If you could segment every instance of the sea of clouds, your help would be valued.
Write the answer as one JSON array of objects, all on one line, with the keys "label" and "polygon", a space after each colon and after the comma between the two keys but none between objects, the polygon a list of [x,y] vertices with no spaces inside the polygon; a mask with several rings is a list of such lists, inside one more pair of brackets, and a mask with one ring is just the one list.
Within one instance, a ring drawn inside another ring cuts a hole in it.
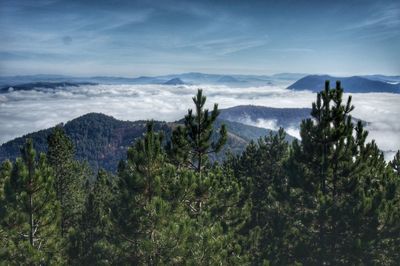
[{"label": "sea of clouds", "polygon": [[[316,99],[316,94],[308,91],[293,91],[275,86],[270,86],[239,88],[226,86],[206,85],[191,85],[177,86],[155,85],[86,85],[78,87],[70,87],[59,89],[45,89],[26,91],[11,91],[0,95],[0,144],[27,133],[50,127],[62,122],[66,122],[77,117],[90,112],[100,112],[122,120],[153,119],[167,121],[174,121],[183,117],[188,108],[192,108],[192,98],[196,93],[198,88],[202,88],[208,98],[207,105],[210,109],[214,103],[219,103],[219,109],[248,104],[282,108],[289,107],[311,107],[311,103]],[[380,93],[356,93],[352,94],[355,109],[352,113],[354,117],[370,122],[367,128],[369,132],[369,139],[375,139],[381,149],[387,151],[394,151],[388,155],[390,156],[400,148],[400,94]],[[258,120],[254,121],[242,117],[244,123],[271,129],[277,129],[276,121]],[[286,128],[289,134],[298,137],[299,133],[297,127]]]}]

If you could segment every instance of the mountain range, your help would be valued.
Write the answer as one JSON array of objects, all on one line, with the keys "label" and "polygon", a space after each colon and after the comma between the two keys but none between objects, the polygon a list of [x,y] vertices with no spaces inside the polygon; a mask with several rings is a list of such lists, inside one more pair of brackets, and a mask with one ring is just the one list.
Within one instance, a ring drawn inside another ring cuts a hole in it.
[{"label": "mountain range", "polygon": [[[76,147],[76,157],[80,160],[86,160],[96,172],[100,167],[110,171],[115,171],[119,161],[125,158],[128,147],[138,138],[142,137],[146,129],[146,121],[122,121],[100,113],[88,113],[61,125]],[[219,160],[223,159],[228,151],[238,154],[242,152],[251,140],[255,140],[270,133],[274,134],[279,127],[287,129],[298,129],[302,120],[310,117],[311,108],[277,108],[249,105],[242,105],[220,110],[220,114],[215,124],[215,129],[219,129],[222,124],[226,125],[228,132],[228,139],[227,144],[219,154],[210,159]],[[28,134],[5,143],[0,146],[0,162],[6,159],[13,159],[19,156],[20,148],[24,143],[26,138],[32,138],[38,152],[45,152],[47,148],[47,137],[51,132],[53,127]],[[155,131],[163,131],[166,141],[170,138],[172,130],[178,125],[183,124],[183,120],[172,122],[154,121]],[[286,140],[290,142],[295,138],[288,134]],[[274,121],[267,127],[265,121]],[[353,122],[359,121],[356,117]]]},{"label": "mountain range", "polygon": [[97,85],[97,83],[87,82],[30,82],[32,83],[27,83],[12,85],[7,85],[3,87],[0,88],[0,93],[6,93],[12,91],[27,91],[35,89],[35,90],[42,91],[47,91],[50,89],[54,90],[55,89],[63,88],[68,87],[77,87],[83,85]]},{"label": "mountain range", "polygon": [[[76,147],[76,157],[80,160],[86,160],[95,171],[100,168],[103,168],[110,171],[115,171],[119,161],[125,157],[128,147],[138,138],[142,137],[146,129],[146,125],[147,121],[122,121],[100,113],[89,113],[61,125]],[[244,149],[250,141],[275,131],[220,119],[215,122],[215,128],[218,129],[222,123],[226,125],[228,132],[228,140],[225,148],[212,160],[219,160],[223,158],[228,150],[237,154],[244,150]],[[47,137],[51,132],[53,128],[49,128],[28,134],[5,143],[0,146],[0,162],[7,159],[15,159],[20,153],[20,148],[24,143],[26,138],[32,138],[35,146],[38,152],[45,152],[47,149]],[[169,139],[172,130],[182,122],[170,122],[154,121],[154,126],[155,130],[164,132],[165,140]],[[287,136],[288,141],[294,140],[292,136]]]},{"label": "mountain range", "polygon": [[36,75],[14,76],[0,76],[0,87],[13,86],[19,84],[23,84],[39,82],[53,82],[57,83],[70,82],[85,82],[105,84],[163,84],[175,79],[187,84],[208,84],[225,85],[250,86],[257,85],[257,86],[266,85],[279,84],[283,82],[288,83],[299,78],[306,76],[306,74],[292,73],[286,73],[271,75],[237,75],[215,74],[210,74],[194,72],[189,73],[173,74],[168,75],[156,76],[125,77],[100,76],[88,77],[77,77],[61,75]]},{"label": "mountain range", "polygon": [[[345,92],[354,93],[384,92],[389,93],[400,93],[400,83],[395,83],[392,81],[397,79],[393,77],[388,77],[380,75],[369,76],[335,77],[327,75],[309,75],[300,79],[288,87],[288,89],[297,90],[309,90],[314,92],[318,92],[324,89],[326,80],[331,80],[331,87],[335,87],[335,81],[340,80],[341,82],[341,86],[344,88]],[[388,80],[392,80],[391,84]]]},{"label": "mountain range", "polygon": [[173,78],[163,83],[165,85],[181,85],[186,84],[179,78]]},{"label": "mountain range", "polygon": [[24,90],[35,87],[52,88],[58,87],[101,84],[148,84],[171,85],[182,85],[186,84],[199,85],[203,84],[218,85],[223,85],[239,87],[258,86],[287,86],[288,89],[295,90],[310,90],[314,92],[321,91],[324,87],[325,80],[330,80],[333,87],[336,80],[340,80],[346,92],[379,92],[400,93],[400,76],[371,75],[344,77],[338,77],[327,75],[310,75],[298,73],[283,73],[272,75],[237,75],[209,74],[194,72],[188,73],[174,74],[159,76],[144,76],[132,78],[128,77],[113,77],[105,76],[83,77],[78,77],[58,75],[39,75],[17,76],[0,76],[0,92],[7,92],[10,87],[20,90]]}]

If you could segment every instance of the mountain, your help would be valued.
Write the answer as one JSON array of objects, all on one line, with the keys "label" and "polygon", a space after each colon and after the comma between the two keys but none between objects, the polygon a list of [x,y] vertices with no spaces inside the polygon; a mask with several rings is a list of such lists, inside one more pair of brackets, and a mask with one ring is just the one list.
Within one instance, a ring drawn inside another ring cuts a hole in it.
[{"label": "mountain", "polygon": [[392,83],[397,84],[395,83],[400,83],[400,76],[388,76],[376,74],[377,75],[366,75],[361,77],[363,77],[371,80],[384,81],[382,82]]},{"label": "mountain", "polygon": [[238,122],[246,124],[253,124],[262,123],[262,121],[272,121],[275,127],[281,127],[286,128],[293,127],[298,128],[302,120],[310,117],[311,108],[276,108],[260,106],[248,105],[243,105],[241,106],[237,106],[221,110],[220,118],[225,120]]},{"label": "mountain", "polygon": [[187,73],[177,74],[162,76],[157,77],[163,79],[179,78],[183,80],[192,84],[213,84],[218,85],[223,84],[227,85],[244,86],[251,86],[258,85],[256,86],[270,85],[272,84],[272,80],[270,76],[262,75],[244,75],[234,74],[230,75],[222,74],[210,74],[195,72],[191,72]]},{"label": "mountain", "polygon": [[[101,168],[111,171],[115,171],[119,161],[125,157],[127,149],[136,139],[142,137],[146,129],[146,121],[122,121],[106,115],[97,113],[90,113],[69,121],[63,126],[66,132],[73,142],[76,148],[76,159],[88,161],[94,171]],[[255,139],[268,134],[273,131],[224,120],[217,120],[215,125],[218,129],[222,123],[227,126],[228,134],[228,140],[227,144],[218,156],[212,159],[219,160],[223,158],[226,152],[230,150],[235,153],[242,152],[251,139]],[[20,148],[24,143],[26,138],[32,138],[34,142],[35,148],[39,152],[45,152],[47,149],[47,136],[51,133],[52,127],[38,132],[31,133],[8,142],[0,146],[0,162],[7,159],[15,159],[20,154]],[[159,121],[154,121],[154,126],[156,131],[163,131],[167,140],[171,134],[172,129],[177,126],[179,122],[168,123]],[[288,140],[292,139],[289,135]]]},{"label": "mountain", "polygon": [[272,75],[272,78],[280,79],[291,80],[297,80],[302,78],[308,75],[304,73],[280,73]]},{"label": "mountain", "polygon": [[16,85],[7,85],[1,88],[0,89],[0,93],[6,93],[10,91],[14,91],[31,90],[35,89],[38,90],[49,89],[53,89],[67,87],[77,87],[83,85],[96,85],[96,83],[86,82],[35,82],[33,83],[28,83]]},{"label": "mountain", "polygon": [[30,83],[39,82],[59,82],[76,81],[77,79],[76,77],[60,75],[46,74],[48,75],[37,74],[39,75],[28,75],[6,76],[0,76],[0,86],[3,87],[7,85],[12,86],[18,84]]},{"label": "mountain", "polygon": [[288,87],[288,89],[297,90],[310,90],[314,92],[318,92],[324,89],[326,79],[331,81],[331,87],[335,86],[334,82],[337,80],[340,80],[342,85],[346,92],[355,93],[381,92],[394,93],[400,93],[400,84],[393,84],[377,80],[373,80],[363,77],[358,76],[346,77],[334,77],[327,75],[309,75],[297,81]]},{"label": "mountain", "polygon": [[293,80],[305,76],[305,74],[289,73],[276,74],[271,76],[265,75],[251,75],[233,74],[229,75],[223,74],[211,74],[196,72],[189,72],[187,73],[173,74],[157,76],[124,77],[103,76],[81,77],[58,75],[43,75],[7,76],[0,76],[0,87],[8,85],[11,86],[21,84],[39,82],[88,82],[104,84],[162,84],[172,79],[177,78],[191,84],[225,84],[241,86],[258,86],[284,84],[286,85]]},{"label": "mountain", "polygon": [[314,90],[313,85],[321,86],[327,78],[333,81],[338,79],[343,80],[349,88],[344,88],[347,90],[360,90],[361,87],[363,92],[379,91],[392,92],[394,88],[398,92],[400,85],[400,76],[371,75],[348,77],[333,77],[326,75],[309,75],[301,73],[280,73],[272,75],[254,75],[232,74],[228,75],[224,74],[211,74],[196,72],[187,72],[189,73],[174,74],[158,76],[122,77],[105,76],[79,77],[59,75],[37,75],[15,76],[0,76],[0,87],[12,86],[22,84],[39,82],[74,83],[86,82],[104,84],[162,84],[168,82],[169,80],[177,78],[191,84],[222,84],[240,86],[260,86],[271,85],[286,86],[296,80],[298,80],[288,88],[300,90]]},{"label": "mountain", "polygon": [[161,76],[157,77],[159,78],[167,80],[175,78],[179,78],[186,81],[186,82],[198,84],[211,84],[216,83],[216,82],[221,76],[222,75],[212,74],[208,74],[196,72],[190,72],[188,73],[174,74]]},{"label": "mountain", "polygon": [[186,84],[179,78],[173,78],[163,83],[165,85],[181,85]]},{"label": "mountain", "polygon": [[[219,118],[225,121],[237,122],[242,124],[275,130],[281,127],[287,131],[289,137],[293,138],[292,136],[298,137],[301,121],[310,117],[311,108],[275,108],[262,106],[246,105],[233,107],[232,108],[222,109]],[[369,122],[352,117],[352,120],[355,125],[359,121],[361,121],[365,127],[371,124]],[[288,141],[292,141],[289,138]]]},{"label": "mountain", "polygon": [[243,81],[240,81],[236,78],[232,76],[223,76],[219,78],[217,82],[220,83],[238,83]]}]

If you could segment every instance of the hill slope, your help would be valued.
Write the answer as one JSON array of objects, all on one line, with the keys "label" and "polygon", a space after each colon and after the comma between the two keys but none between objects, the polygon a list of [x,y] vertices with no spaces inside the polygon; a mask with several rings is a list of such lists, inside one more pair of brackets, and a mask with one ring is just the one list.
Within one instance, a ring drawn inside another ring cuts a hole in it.
[{"label": "hill slope", "polygon": [[[111,171],[115,171],[118,164],[119,160],[125,158],[127,149],[136,139],[141,137],[146,129],[146,121],[122,121],[106,115],[97,113],[90,113],[69,121],[63,125],[66,132],[73,142],[76,148],[76,157],[80,160],[87,160],[94,170],[101,168]],[[250,126],[228,121],[218,120],[216,124],[217,129],[222,123],[226,124],[229,133],[228,142],[224,149],[215,159],[219,159],[223,158],[224,154],[228,149],[235,153],[241,152],[246,146],[251,139],[256,139],[262,136],[269,134],[269,130]],[[47,137],[53,129],[51,128],[21,136],[0,146],[0,162],[6,159],[13,159],[19,156],[19,150],[27,138],[33,138],[35,147],[39,153],[47,151]],[[155,130],[164,132],[167,139],[170,135],[172,130],[178,123],[170,123],[154,121]]]},{"label": "hill slope", "polygon": [[266,120],[270,120],[274,121],[275,126],[278,127],[288,128],[289,127],[299,127],[302,120],[307,118],[310,116],[311,108],[276,108],[260,106],[248,105],[243,105],[241,106],[237,106],[221,110],[220,118],[225,120],[238,122],[246,124],[251,123],[257,123],[257,121]]},{"label": "hill slope", "polygon": [[310,90],[314,92],[318,92],[324,89],[326,79],[331,81],[331,87],[335,86],[335,81],[340,79],[342,86],[346,92],[355,93],[381,92],[394,93],[400,93],[400,84],[391,84],[383,81],[377,80],[373,80],[363,77],[356,76],[348,77],[334,77],[326,75],[309,75],[297,81],[288,87],[288,89],[297,90]]}]

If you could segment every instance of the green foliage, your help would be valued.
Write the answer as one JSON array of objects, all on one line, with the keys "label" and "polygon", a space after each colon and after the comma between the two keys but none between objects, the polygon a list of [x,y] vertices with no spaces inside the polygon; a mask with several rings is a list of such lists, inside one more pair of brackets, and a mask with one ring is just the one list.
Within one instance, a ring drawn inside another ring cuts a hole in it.
[{"label": "green foliage", "polygon": [[113,227],[111,219],[111,207],[114,201],[116,190],[115,177],[110,175],[103,171],[99,171],[95,183],[87,188],[87,196],[85,201],[83,210],[79,218],[77,226],[70,229],[68,236],[69,248],[68,247],[69,263],[75,265],[109,265],[116,260],[117,252],[113,244]]},{"label": "green foliage", "polygon": [[2,169],[2,180],[5,176],[4,197],[2,200],[1,215],[2,248],[0,256],[8,264],[35,264],[60,263],[59,247],[59,206],[53,184],[54,178],[52,170],[48,165],[44,154],[40,154],[39,158],[36,157],[36,153],[33,147],[32,141],[28,139],[25,146],[21,150],[21,157],[12,165],[8,162],[4,163]]},{"label": "green foliage", "polygon": [[239,227],[243,221],[241,207],[237,205],[241,191],[239,184],[232,179],[232,175],[225,175],[219,167],[210,172],[199,173],[191,168],[181,167],[177,168],[167,162],[165,152],[162,148],[162,136],[154,131],[150,122],[147,131],[143,139],[139,140],[128,151],[128,160],[120,163],[119,172],[120,179],[119,190],[119,198],[114,209],[114,216],[117,221],[117,226],[121,241],[120,248],[125,257],[121,263],[137,264],[216,264],[223,261],[233,263],[243,262],[245,258],[236,239],[234,228]]},{"label": "green foliage", "polygon": [[291,192],[297,198],[292,207],[296,209],[296,217],[297,245],[294,249],[294,254],[303,264],[325,264],[329,265],[348,264],[364,264],[377,263],[382,260],[381,256],[382,252],[380,236],[385,221],[382,216],[385,205],[390,204],[392,199],[385,199],[384,196],[390,188],[397,195],[399,187],[389,188],[395,184],[390,182],[392,177],[381,153],[374,142],[365,144],[368,133],[364,130],[361,121],[354,127],[349,113],[353,110],[350,96],[345,105],[342,101],[343,90],[338,82],[335,89],[330,89],[327,81],[325,90],[318,94],[316,103],[312,106],[312,119],[303,121],[300,132],[302,139],[301,143],[293,142],[292,153],[287,168]]},{"label": "green foliage", "polygon": [[117,205],[114,209],[114,214],[118,227],[118,232],[122,238],[121,249],[127,252],[124,259],[125,263],[151,263],[156,260],[158,249],[154,250],[151,244],[155,236],[155,223],[158,219],[157,212],[153,212],[153,207],[162,212],[166,207],[160,197],[162,192],[162,180],[166,178],[164,168],[164,161],[165,155],[162,149],[162,135],[158,134],[153,131],[153,124],[149,123],[144,138],[137,141],[134,146],[128,149],[127,161],[121,161],[119,168],[119,189]]},{"label": "green foliage", "polygon": [[84,195],[83,186],[86,179],[89,175],[87,168],[81,163],[74,160],[74,148],[72,142],[65,133],[62,127],[57,126],[48,137],[48,149],[47,154],[48,162],[54,171],[55,178],[54,182],[57,198],[61,206],[61,233],[64,238],[70,228],[76,226],[78,218],[82,210],[84,199]]},{"label": "green foliage", "polygon": [[[56,127],[62,127],[67,135],[73,143],[75,152],[74,156],[77,160],[87,162],[94,173],[91,180],[93,182],[99,169],[104,169],[111,172],[116,172],[119,161],[125,159],[127,149],[131,146],[133,141],[141,138],[146,131],[146,121],[123,121],[98,113],[90,113],[74,119],[63,125],[59,125]],[[220,119],[218,118],[214,124],[212,140],[218,140],[218,130],[224,123],[229,133],[228,140],[224,148],[217,154],[209,154],[211,163],[217,159],[220,163],[225,157],[226,151],[230,150],[236,154],[240,154],[245,148],[251,139],[256,139],[268,133],[268,130],[239,123]],[[49,129],[38,131],[5,143],[0,146],[0,162],[8,159],[13,160],[19,156],[19,149],[25,142],[26,138],[32,138],[35,150],[47,153],[48,145],[48,138],[55,128],[49,128]],[[154,127],[156,131],[162,131],[165,137],[165,142],[169,141],[173,130],[177,127],[176,123],[168,123],[160,121],[154,121]]]},{"label": "green foliage", "polygon": [[209,154],[219,152],[227,140],[227,133],[226,126],[223,124],[219,130],[219,137],[216,141],[212,141],[213,125],[219,114],[218,105],[214,104],[213,112],[209,113],[208,109],[204,109],[206,98],[203,94],[201,89],[199,89],[196,96],[192,98],[195,105],[195,114],[193,114],[193,110],[189,109],[184,121],[185,125],[183,129],[180,125],[175,131],[174,129],[171,140],[168,147],[170,156],[175,163],[180,164],[188,165],[199,173],[206,167]]},{"label": "green foliage", "polygon": [[245,197],[243,200],[248,201],[250,208],[250,214],[246,224],[242,231],[248,238],[245,247],[251,256],[253,264],[260,265],[267,262],[280,265],[289,263],[291,254],[288,252],[287,241],[290,236],[290,227],[292,220],[293,211],[290,207],[290,200],[288,190],[288,181],[284,169],[284,165],[289,155],[289,146],[285,139],[285,132],[281,128],[276,135],[270,134],[269,136],[259,139],[257,143],[252,142],[243,153],[242,155],[236,158],[232,158],[230,164],[232,164],[236,177],[244,185]]},{"label": "green foliage", "polygon": [[400,151],[397,151],[396,155],[395,156],[391,162],[390,161],[390,166],[392,167],[394,171],[397,175],[398,176],[400,176]]}]

